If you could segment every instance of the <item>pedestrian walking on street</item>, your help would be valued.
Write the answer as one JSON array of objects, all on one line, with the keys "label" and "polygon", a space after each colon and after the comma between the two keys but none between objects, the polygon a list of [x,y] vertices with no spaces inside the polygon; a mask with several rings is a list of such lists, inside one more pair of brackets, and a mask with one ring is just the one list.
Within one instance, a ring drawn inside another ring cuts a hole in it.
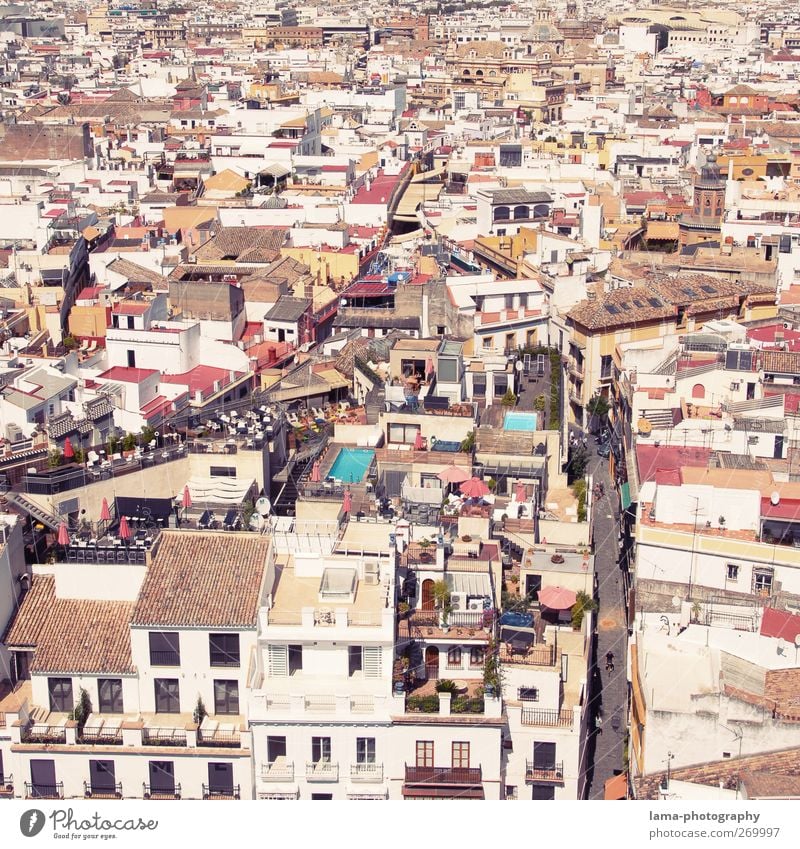
[{"label": "pedestrian walking on street", "polygon": [[607,652],[606,657],[606,671],[614,671],[614,656],[613,652]]}]

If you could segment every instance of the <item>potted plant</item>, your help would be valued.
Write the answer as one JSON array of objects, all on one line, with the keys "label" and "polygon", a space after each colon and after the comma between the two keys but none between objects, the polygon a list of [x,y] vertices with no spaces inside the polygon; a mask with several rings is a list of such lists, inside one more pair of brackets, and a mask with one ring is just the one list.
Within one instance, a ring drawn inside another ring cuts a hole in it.
[{"label": "potted plant", "polygon": [[462,542],[468,543],[472,541],[472,537],[469,535],[464,535],[460,538]]},{"label": "potted plant", "polygon": [[204,704],[202,697],[198,694],[196,705],[193,712],[193,722],[198,726],[200,726],[207,715],[207,711]]},{"label": "potted plant", "polygon": [[724,516],[720,515],[718,519],[718,523],[720,528],[720,530],[724,532],[726,520]]},{"label": "potted plant", "polygon": [[401,618],[407,616],[410,610],[410,605],[406,601],[401,601],[398,605],[398,612]]},{"label": "potted plant", "polygon": [[441,625],[442,629],[445,633],[449,631],[450,625],[449,620],[449,616],[452,612],[452,608],[449,599],[442,608],[441,613]]},{"label": "potted plant", "polygon": [[424,537],[419,543],[419,545],[422,551],[419,559],[425,562],[429,562],[432,560],[432,556],[429,550],[432,544],[431,541]]},{"label": "potted plant", "polygon": [[437,693],[444,693],[455,694],[458,688],[454,680],[447,679],[439,679],[436,683],[435,688]]},{"label": "potted plant", "polygon": [[699,624],[700,617],[702,610],[701,605],[699,601],[695,601],[692,605],[691,609],[692,621]]},{"label": "potted plant", "polygon": [[551,556],[551,562],[555,564],[563,564],[565,561],[563,555],[556,553]]}]

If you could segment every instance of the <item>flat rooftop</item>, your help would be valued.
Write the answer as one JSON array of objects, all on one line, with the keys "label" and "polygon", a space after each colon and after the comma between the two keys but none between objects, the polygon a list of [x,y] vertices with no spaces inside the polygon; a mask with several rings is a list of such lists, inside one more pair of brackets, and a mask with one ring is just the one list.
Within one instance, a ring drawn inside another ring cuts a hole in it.
[{"label": "flat rooftop", "polygon": [[[362,580],[358,580],[354,597],[351,602],[348,597],[320,599],[319,594],[322,576],[298,577],[295,572],[293,555],[288,555],[286,561],[276,563],[276,578],[272,593],[273,603],[270,612],[270,621],[280,625],[283,620],[297,619],[302,609],[312,607],[318,609],[326,608],[332,611],[344,607],[350,615],[369,614],[379,614],[383,610],[385,590],[380,584],[371,585]],[[342,569],[355,568],[355,563],[351,564],[346,560],[338,560],[330,559],[330,568]]]}]

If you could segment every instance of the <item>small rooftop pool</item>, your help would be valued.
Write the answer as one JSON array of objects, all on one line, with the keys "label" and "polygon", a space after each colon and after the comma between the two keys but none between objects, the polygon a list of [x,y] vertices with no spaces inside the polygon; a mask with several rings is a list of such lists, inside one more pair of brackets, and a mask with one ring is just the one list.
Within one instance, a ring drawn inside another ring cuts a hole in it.
[{"label": "small rooftop pool", "polygon": [[503,429],[507,431],[520,431],[531,432],[537,430],[538,416],[537,412],[524,412],[510,411],[505,414]]},{"label": "small rooftop pool", "polygon": [[375,451],[371,449],[366,449],[342,447],[328,472],[328,477],[347,483],[357,483],[362,481],[366,476],[375,455]]}]

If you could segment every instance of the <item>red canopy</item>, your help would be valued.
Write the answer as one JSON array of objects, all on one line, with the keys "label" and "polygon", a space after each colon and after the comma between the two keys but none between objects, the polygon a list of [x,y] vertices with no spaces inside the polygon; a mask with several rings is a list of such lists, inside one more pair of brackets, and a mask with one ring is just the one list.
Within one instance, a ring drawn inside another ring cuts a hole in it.
[{"label": "red canopy", "polygon": [[344,493],[343,502],[343,512],[349,514],[351,510],[352,506],[352,497],[350,491],[346,490]]},{"label": "red canopy", "polygon": [[111,521],[111,516],[109,506],[106,498],[104,497],[102,501],[100,516],[100,521]]},{"label": "red canopy", "polygon": [[62,522],[59,526],[57,540],[58,544],[67,547],[70,543],[70,539],[66,523]]},{"label": "red canopy", "polygon": [[64,445],[63,455],[65,459],[69,460],[73,459],[75,455],[71,442],[68,438]]},{"label": "red canopy", "polygon": [[320,465],[319,460],[315,460],[313,464],[310,477],[310,481],[314,483],[319,483],[321,480],[321,476]]},{"label": "red canopy", "polygon": [[448,483],[462,483],[470,478],[470,473],[463,468],[453,464],[453,465],[448,466],[438,473],[437,476],[441,481]]},{"label": "red canopy", "polygon": [[432,374],[435,370],[433,361],[431,357],[429,356],[426,363],[426,375]]},{"label": "red canopy", "polygon": [[183,492],[182,501],[182,505],[184,509],[189,509],[192,505],[192,501],[188,485],[185,485]]},{"label": "red canopy", "polygon": [[468,497],[473,498],[480,498],[490,493],[490,490],[487,484],[479,478],[474,477],[462,483],[460,488],[461,492]]},{"label": "red canopy", "polygon": [[518,481],[516,485],[515,492],[515,500],[519,503],[523,503],[527,501],[527,496],[525,486],[521,481]]},{"label": "red canopy", "polygon": [[569,589],[558,586],[552,586],[539,590],[538,595],[538,599],[541,605],[554,610],[567,610],[576,604],[576,593]]},{"label": "red canopy", "polygon": [[120,520],[119,527],[119,538],[126,540],[131,538],[131,531],[126,517],[123,515]]},{"label": "red canopy", "polygon": [[419,451],[424,449],[424,441],[422,436],[421,431],[417,431],[415,438],[414,445],[414,449]]}]

